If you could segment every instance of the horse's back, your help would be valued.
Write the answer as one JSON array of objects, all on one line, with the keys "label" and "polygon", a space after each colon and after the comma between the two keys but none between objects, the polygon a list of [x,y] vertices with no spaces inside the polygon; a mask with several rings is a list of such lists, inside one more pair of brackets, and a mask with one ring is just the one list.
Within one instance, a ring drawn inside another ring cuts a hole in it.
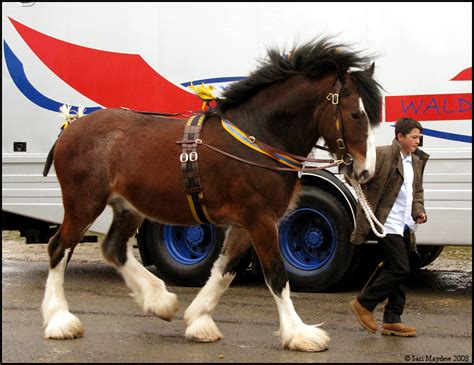
[{"label": "horse's back", "polygon": [[65,190],[73,195],[86,195],[97,200],[107,202],[115,196],[122,196],[137,209],[146,215],[165,220],[163,213],[158,206],[168,207],[182,201],[185,205],[183,190],[175,188],[182,185],[181,167],[178,158],[181,152],[181,145],[175,142],[183,138],[183,129],[186,119],[156,117],[119,109],[107,109],[92,113],[73,122],[64,132],[58,140],[54,155],[55,169],[64,194]]},{"label": "horse's back", "polygon": [[65,159],[69,165],[74,162],[79,163],[89,157],[94,164],[99,163],[96,158],[109,163],[121,156],[132,155],[139,151],[153,149],[159,146],[174,146],[176,140],[180,139],[185,120],[151,116],[121,109],[104,109],[92,113],[76,120],[61,134],[57,144],[54,159],[56,165]]},{"label": "horse's back", "polygon": [[153,131],[153,133],[160,132],[165,133],[171,129],[183,126],[186,119],[180,118],[173,118],[155,115],[149,115],[140,113],[116,108],[110,109],[102,109],[84,116],[74,121],[61,137],[73,131],[78,134],[84,135],[88,138],[93,138],[98,133],[97,137],[102,138],[106,133],[129,132],[135,132],[139,130],[145,130],[149,133]]}]

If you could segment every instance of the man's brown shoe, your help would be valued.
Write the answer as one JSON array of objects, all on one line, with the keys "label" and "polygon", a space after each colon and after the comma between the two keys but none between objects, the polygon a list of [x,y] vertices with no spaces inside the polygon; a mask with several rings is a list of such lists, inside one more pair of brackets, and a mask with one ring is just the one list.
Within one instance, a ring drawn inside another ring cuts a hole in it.
[{"label": "man's brown shoe", "polygon": [[352,310],[355,314],[358,320],[362,327],[372,333],[377,332],[378,328],[373,316],[372,312],[363,307],[359,302],[357,298],[353,298],[350,303]]},{"label": "man's brown shoe", "polygon": [[383,327],[382,335],[389,335],[407,337],[411,337],[416,336],[416,328],[408,326],[403,323],[385,323],[384,322]]}]

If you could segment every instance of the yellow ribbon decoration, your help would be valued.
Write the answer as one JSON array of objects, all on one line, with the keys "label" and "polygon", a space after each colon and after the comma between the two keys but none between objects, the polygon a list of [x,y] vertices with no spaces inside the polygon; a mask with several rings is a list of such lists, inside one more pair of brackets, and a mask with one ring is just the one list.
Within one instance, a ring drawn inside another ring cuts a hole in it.
[{"label": "yellow ribbon decoration", "polygon": [[210,85],[205,85],[204,83],[200,84],[202,85],[196,86],[191,83],[192,84],[188,87],[194,91],[199,98],[203,101],[202,110],[205,110],[206,107],[210,101],[216,100],[216,95],[215,97],[211,90],[214,90],[214,87]]}]

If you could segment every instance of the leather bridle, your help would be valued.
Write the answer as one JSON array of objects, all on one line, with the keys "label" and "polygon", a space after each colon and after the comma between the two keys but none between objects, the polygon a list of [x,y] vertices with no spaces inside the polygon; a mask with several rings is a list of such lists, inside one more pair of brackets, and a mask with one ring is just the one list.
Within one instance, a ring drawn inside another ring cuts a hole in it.
[{"label": "leather bridle", "polygon": [[[334,87],[333,92],[330,92],[325,99],[329,101],[319,113],[320,117],[330,102],[333,106],[334,116],[334,122],[336,130],[337,135],[336,142],[336,151],[335,153],[338,160],[342,161],[342,164],[346,165],[350,165],[353,161],[353,157],[347,150],[344,140],[343,124],[343,119],[342,114],[340,108],[340,93],[343,87],[342,83],[338,76],[333,86]],[[315,147],[329,151],[328,149],[320,146]]]}]

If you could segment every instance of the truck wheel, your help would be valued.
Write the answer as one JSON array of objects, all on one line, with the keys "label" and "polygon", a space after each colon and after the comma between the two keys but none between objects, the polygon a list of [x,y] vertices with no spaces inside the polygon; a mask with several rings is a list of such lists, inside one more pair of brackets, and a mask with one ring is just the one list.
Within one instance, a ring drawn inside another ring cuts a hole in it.
[{"label": "truck wheel", "polygon": [[223,229],[209,224],[190,226],[181,226],[165,225],[154,222],[149,222],[146,231],[146,244],[148,253],[157,271],[160,278],[167,282],[182,286],[202,286],[208,279],[214,262],[220,253],[224,241],[225,233]]},{"label": "truck wheel", "polygon": [[417,250],[420,256],[419,262],[416,266],[411,268],[416,270],[424,267],[432,263],[442,252],[445,246],[441,245],[442,246],[435,245],[437,246],[431,245],[419,245],[418,247],[417,245]]},{"label": "truck wheel", "polygon": [[291,288],[295,290],[316,292],[325,290],[333,286],[340,281],[349,267],[352,259],[354,247],[350,242],[350,237],[353,227],[347,212],[339,200],[325,191],[319,188],[303,186],[298,207],[284,218],[280,224],[279,231],[280,249],[289,277]]}]

